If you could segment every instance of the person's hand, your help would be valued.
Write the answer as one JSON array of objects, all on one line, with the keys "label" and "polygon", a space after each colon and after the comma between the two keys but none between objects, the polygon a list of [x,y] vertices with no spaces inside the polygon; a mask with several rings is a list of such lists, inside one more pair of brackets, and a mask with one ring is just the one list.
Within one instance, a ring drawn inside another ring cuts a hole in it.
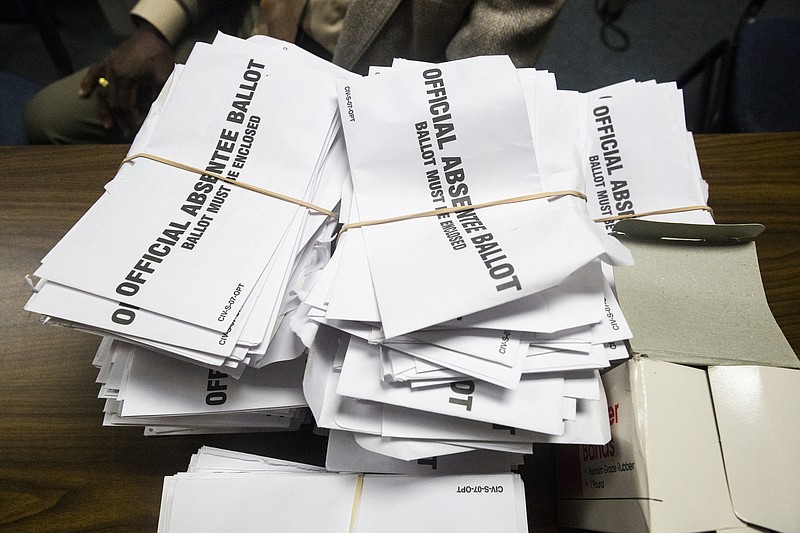
[{"label": "person's hand", "polygon": [[81,82],[79,96],[86,99],[97,91],[100,115],[105,128],[110,129],[117,125],[128,140],[137,132],[142,123],[151,103],[157,96],[172,71],[174,64],[173,54],[168,42],[154,27],[141,20],[131,37],[110,52],[103,60],[90,66],[86,75]]}]

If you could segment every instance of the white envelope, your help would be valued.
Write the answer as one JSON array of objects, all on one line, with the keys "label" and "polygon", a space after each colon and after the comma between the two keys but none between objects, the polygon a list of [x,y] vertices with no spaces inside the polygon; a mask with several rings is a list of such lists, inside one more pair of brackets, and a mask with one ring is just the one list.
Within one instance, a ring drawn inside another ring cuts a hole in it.
[{"label": "white envelope", "polygon": [[351,338],[337,389],[337,394],[454,416],[554,434],[561,434],[564,428],[561,414],[563,391],[563,378],[550,375],[522,379],[517,390],[508,390],[480,381],[466,381],[444,389],[439,387],[413,391],[409,388],[385,383],[380,380],[380,360],[366,342],[355,338]]},{"label": "white envelope", "polygon": [[[541,191],[530,129],[518,75],[506,57],[482,57],[435,66],[413,66],[367,78],[355,79],[339,85],[340,106],[351,165],[354,188],[362,217],[369,220],[409,214],[455,204],[472,205]],[[613,252],[618,260],[627,261],[627,252],[596,235],[587,219],[567,203],[553,213],[551,203],[544,200],[451,215],[416,219],[363,228],[368,259],[385,335],[389,338],[514,300],[554,286],[589,261]],[[401,109],[391,104],[402,93],[406,104]],[[454,124],[447,110],[458,110],[459,121]],[[501,103],[490,107],[480,105],[488,98]],[[415,303],[415,313],[408,313],[407,300]],[[485,126],[502,123],[502,128]],[[563,247],[570,242],[569,254]]]},{"label": "white envelope", "polygon": [[[159,533],[236,531],[250,531],[267,525],[271,531],[306,533],[312,531],[348,531],[356,485],[356,475],[335,475],[324,473],[289,474],[266,472],[219,474],[181,474],[165,478],[158,529]],[[242,500],[249,497],[250,502]]]},{"label": "white envelope", "polygon": [[426,458],[412,461],[406,461],[369,451],[357,444],[353,432],[330,430],[325,466],[329,471],[348,472],[365,472],[374,473],[432,475],[471,473],[499,473],[513,470],[524,461],[522,456],[508,453],[483,450],[466,451],[462,453]]}]

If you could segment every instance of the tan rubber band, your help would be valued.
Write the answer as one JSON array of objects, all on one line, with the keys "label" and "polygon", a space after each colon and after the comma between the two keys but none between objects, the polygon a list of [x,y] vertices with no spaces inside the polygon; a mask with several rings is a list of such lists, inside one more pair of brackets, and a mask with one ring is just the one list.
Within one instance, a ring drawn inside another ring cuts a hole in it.
[{"label": "tan rubber band", "polygon": [[[581,192],[574,190],[562,190],[522,196],[466,206],[460,206],[422,212],[412,214],[348,224],[339,231],[340,235],[349,229],[377,225],[399,221],[427,217],[442,214],[507,204],[539,199],[564,196],[573,196],[586,200],[586,196]],[[713,210],[709,207],[704,205],[697,205],[623,215],[593,219],[594,222],[600,222],[629,219],[655,215],[666,214],[698,210],[704,210],[713,214]]]},{"label": "tan rubber band", "polygon": [[333,212],[305,201],[284,195],[243,182],[238,181],[221,175],[216,173],[204,170],[148,153],[138,153],[123,159],[122,164],[138,158],[146,158],[172,167],[202,175],[207,175],[235,186],[307,208],[326,215],[335,219],[339,217]]},{"label": "tan rubber band", "polygon": [[[452,213],[495,206],[553,197],[572,196],[586,200],[586,195],[576,190],[562,190],[521,196],[464,206],[458,206],[409,214],[386,218],[347,224],[340,229],[339,236],[350,229]],[[302,200],[291,197],[226,177],[216,173],[204,170],[148,153],[138,153],[124,158],[122,164],[138,158],[145,158],[183,170],[202,175],[207,175],[235,186],[313,210],[338,220],[338,215],[331,211]],[[713,210],[709,207],[704,205],[698,205],[598,218],[593,220],[597,222],[615,221],[641,217],[700,210],[708,211],[713,214]]]},{"label": "tan rubber band", "polygon": [[698,210],[702,210],[707,211],[713,215],[713,209],[704,205],[697,205],[695,206],[690,206],[667,209],[645,212],[622,215],[619,215],[594,219],[595,222],[600,222],[624,220],[634,218],[657,215],[691,211]]},{"label": "tan rubber band", "polygon": [[438,215],[464,211],[471,209],[477,209],[545,198],[565,196],[574,196],[586,201],[586,196],[581,192],[574,190],[562,190],[535,194],[509,198],[465,206],[457,206],[435,210],[421,212],[393,217],[353,223],[343,226],[339,233],[340,235],[349,229],[382,224],[405,220],[428,217]]},{"label": "tan rubber band", "polygon": [[364,475],[363,473],[359,473],[357,476],[350,519],[349,532],[352,533],[355,531],[355,528],[360,501],[361,496],[363,487]]}]

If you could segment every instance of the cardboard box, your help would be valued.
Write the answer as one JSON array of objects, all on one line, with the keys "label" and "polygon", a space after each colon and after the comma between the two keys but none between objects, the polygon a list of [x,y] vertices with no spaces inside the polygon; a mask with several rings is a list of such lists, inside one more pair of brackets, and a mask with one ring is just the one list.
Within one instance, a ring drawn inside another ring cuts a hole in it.
[{"label": "cardboard box", "polygon": [[800,463],[796,449],[800,428],[800,370],[757,366],[729,366],[704,369],[636,357],[606,373],[603,378],[608,398],[612,440],[605,446],[567,446],[559,448],[558,523],[562,526],[602,531],[640,531],[667,532],[747,529],[747,524],[779,531],[800,531]]},{"label": "cardboard box", "polygon": [[558,525],[601,531],[677,531],[746,530],[752,526],[779,531],[800,531],[800,455],[795,451],[800,430],[800,364],[769,310],[761,282],[754,240],[762,228],[757,225],[702,226],[630,220],[614,227],[635,258],[636,266],[614,270],[619,301],[634,336],[629,345],[634,357],[602,376],[608,399],[612,440],[604,446],[575,446],[559,448]]}]

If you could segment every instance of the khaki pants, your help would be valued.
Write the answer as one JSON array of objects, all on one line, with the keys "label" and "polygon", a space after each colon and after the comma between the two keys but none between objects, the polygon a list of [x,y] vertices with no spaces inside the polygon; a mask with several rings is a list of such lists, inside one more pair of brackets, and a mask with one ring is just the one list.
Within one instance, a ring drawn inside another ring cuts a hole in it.
[{"label": "khaki pants", "polygon": [[[95,96],[85,99],[78,97],[80,83],[89,67],[46,86],[27,103],[25,111],[25,124],[30,144],[130,143],[133,139],[124,137],[118,127],[107,130],[103,127]],[[226,3],[224,13],[208,17],[209,23],[197,28],[175,48],[175,58],[178,63],[184,63],[194,44],[200,41],[210,42],[218,30],[241,37],[251,36],[254,25],[254,18],[257,14],[258,2],[248,1]]]}]

